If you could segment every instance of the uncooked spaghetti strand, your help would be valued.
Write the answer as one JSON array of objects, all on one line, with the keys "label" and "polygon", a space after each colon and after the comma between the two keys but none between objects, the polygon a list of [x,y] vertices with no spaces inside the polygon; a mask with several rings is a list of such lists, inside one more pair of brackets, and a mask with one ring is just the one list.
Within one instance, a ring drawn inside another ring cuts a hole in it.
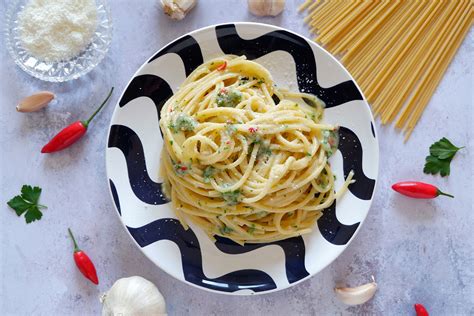
[{"label": "uncooked spaghetti strand", "polygon": [[[339,19],[339,17],[335,18],[331,15],[329,14],[325,14],[317,23],[317,25],[320,31],[318,32],[317,37],[318,38],[322,36],[326,31],[324,30],[332,29],[335,22],[335,21]],[[344,16],[349,12],[346,11],[351,9],[350,8],[354,6],[352,5],[356,5],[359,3],[356,1],[342,1],[339,6],[331,9],[332,10],[337,10],[339,16],[343,17]]]},{"label": "uncooked spaghetti strand", "polygon": [[[410,38],[414,37],[419,26],[429,14],[439,3],[435,2],[431,2],[427,7],[422,7],[421,15],[411,15],[412,19],[408,20],[394,35],[392,35],[386,46],[382,50],[379,55],[377,54],[372,65],[374,65],[374,71],[366,71],[361,74],[358,79],[360,84],[364,87],[369,94],[371,90],[369,87],[373,82],[380,79],[380,76],[383,75],[384,71],[392,65],[386,61],[392,60],[397,57],[398,53],[406,47],[405,44]],[[371,103],[375,99],[375,95],[365,95]],[[402,27],[404,26],[408,27],[405,29]],[[409,27],[414,25],[416,27]]]},{"label": "uncooked spaghetti strand", "polygon": [[315,26],[317,26],[317,30],[320,30],[323,26],[326,21],[330,19],[331,15],[328,13],[332,10],[338,10],[344,5],[343,1],[338,0],[336,1],[329,1],[325,2],[323,7],[314,9],[317,12],[313,17],[310,22],[310,25]]},{"label": "uncooked spaghetti strand", "polygon": [[[467,33],[472,23],[472,10],[466,13],[463,18],[462,24],[458,30],[457,35],[453,42],[454,45],[449,46],[444,53],[439,64],[437,64],[430,78],[426,78],[425,82],[429,82],[429,86],[424,90],[422,98],[416,103],[416,108],[414,113],[408,122],[404,129],[405,135],[405,141],[407,140],[413,131],[422,113],[429,101],[451,61],[462,42],[463,39]],[[415,104],[414,98],[406,105],[413,107]]]},{"label": "uncooked spaghetti strand", "polygon": [[[359,53],[358,51],[354,50],[349,51],[349,56],[348,58],[352,56],[352,58],[347,61],[353,61],[358,66],[353,70],[359,74],[357,80],[362,86],[362,79],[365,74],[372,74],[374,75],[378,73],[378,69],[384,65],[382,61],[393,46],[400,38],[400,33],[407,28],[408,25],[417,17],[419,12],[423,9],[423,2],[416,2],[416,7],[413,11],[413,14],[407,14],[403,11],[410,8],[401,8],[400,13],[402,16],[389,26],[387,32],[379,32],[379,37],[375,37],[372,42],[369,42],[367,46],[369,51],[365,54]],[[373,71],[365,71],[370,68]],[[404,4],[411,3],[409,2],[405,2]],[[372,62],[372,66],[368,65]]]},{"label": "uncooked spaghetti strand", "polygon": [[377,6],[377,1],[364,1],[362,5],[355,8],[355,9],[351,14],[347,16],[347,19],[343,22],[348,21],[343,27],[338,27],[336,32],[331,34],[332,37],[324,44],[331,49],[334,54],[337,53],[336,49],[338,49],[341,44],[342,40],[348,36],[351,32],[354,27],[367,16],[372,9]]},{"label": "uncooked spaghetti strand", "polygon": [[354,9],[356,7],[359,5],[359,1],[350,1],[348,6],[347,4],[343,7],[335,18],[328,15],[328,18],[331,22],[326,25],[322,25],[322,28],[326,29],[320,32],[318,37],[321,41],[325,41],[326,36],[327,37],[331,37],[332,36],[326,34],[333,32],[336,27],[337,26],[342,24],[341,21],[345,19]]},{"label": "uncooked spaghetti strand", "polygon": [[[378,76],[376,78],[368,87],[368,94],[369,98],[370,98],[379,93],[380,90],[387,82],[400,61],[405,58],[412,46],[419,37],[426,29],[432,23],[432,19],[437,17],[443,12],[438,5],[437,9],[432,11],[426,19],[422,19],[419,28],[415,28],[413,36],[409,39],[407,43],[404,43],[402,50],[395,55],[391,59],[387,61],[388,69],[385,70]],[[441,5],[442,1],[437,4]]]},{"label": "uncooked spaghetti strand", "polygon": [[[355,42],[341,59],[341,62],[345,63],[349,59],[355,54],[355,52],[361,51],[364,46],[370,41],[371,37],[376,37],[381,34],[385,34],[390,30],[390,26],[387,27],[386,23],[391,20],[391,17],[400,15],[402,11],[397,5],[401,5],[402,9],[405,8],[404,3],[400,3],[393,6],[388,10],[379,18],[377,22],[372,24],[368,30],[363,35],[362,33],[361,38],[356,41]],[[385,29],[381,32],[381,28]]]},{"label": "uncooked spaghetti strand", "polygon": [[[396,75],[396,80],[392,83],[393,89],[383,96],[381,102],[386,104],[385,109],[381,113],[382,124],[385,124],[394,119],[396,115],[400,110],[405,100],[408,95],[408,91],[412,90],[416,83],[414,78],[419,78],[422,71],[425,71],[434,65],[429,63],[430,59],[423,58],[427,54],[434,57],[439,51],[440,47],[446,39],[446,35],[454,24],[456,19],[461,16],[462,11],[465,7],[454,5],[451,9],[455,11],[445,10],[445,15],[437,20],[435,25],[422,44],[416,51],[413,57],[409,60],[409,64],[402,68],[400,73]],[[397,98],[404,98],[400,100]]]},{"label": "uncooked spaghetti strand", "polygon": [[[320,1],[316,0],[304,0],[306,1],[298,7],[298,12],[302,12],[304,11],[309,7],[311,10],[311,6],[309,6],[313,3],[313,4],[316,4]],[[313,2],[314,1],[314,3]]]},{"label": "uncooked spaghetti strand", "polygon": [[[350,42],[356,38],[365,28],[366,30],[368,25],[378,18],[378,13],[383,12],[388,6],[392,6],[394,4],[390,1],[386,1],[381,4],[375,7],[374,11],[370,11],[366,18],[356,25],[345,38],[344,37],[334,50],[335,55],[336,54],[340,53],[344,50],[348,49],[348,45],[350,45]],[[393,2],[397,5],[399,3]]]},{"label": "uncooked spaghetti strand", "polygon": [[310,13],[304,18],[305,23],[307,23],[311,25],[316,21],[318,16],[321,16],[321,13],[324,12],[328,11],[328,9],[335,5],[335,2],[326,0],[319,3],[315,6],[313,10],[309,10]]},{"label": "uncooked spaghetti strand", "polygon": [[[452,30],[451,31],[446,39],[442,43],[441,41],[442,46],[438,49],[434,57],[430,61],[430,66],[428,69],[418,81],[416,89],[414,94],[412,95],[402,111],[395,124],[396,127],[401,128],[405,125],[411,113],[415,110],[411,104],[416,104],[415,102],[423,91],[421,88],[429,84],[430,80],[428,79],[437,68],[441,67],[440,61],[446,61],[443,56],[447,56],[453,46],[450,44],[459,37],[463,38],[465,34],[459,31],[460,27],[462,30],[462,24],[463,20],[456,20],[456,29]],[[463,17],[469,18],[469,10],[463,13]]]}]

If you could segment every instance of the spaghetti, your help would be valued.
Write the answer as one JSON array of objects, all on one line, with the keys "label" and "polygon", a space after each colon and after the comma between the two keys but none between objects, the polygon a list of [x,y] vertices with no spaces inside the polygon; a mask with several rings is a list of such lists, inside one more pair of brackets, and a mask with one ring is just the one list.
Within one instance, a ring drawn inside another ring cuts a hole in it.
[{"label": "spaghetti", "polygon": [[163,178],[165,194],[171,199],[172,207],[183,226],[188,229],[188,219],[199,225],[212,239],[216,235],[229,238],[240,244],[270,242],[309,233],[324,209],[330,206],[347,188],[353,176],[351,172],[341,189],[335,194],[334,177],[327,159],[337,148],[337,127],[321,123],[325,103],[313,95],[286,91],[276,87],[267,69],[257,63],[246,60],[245,56],[237,57],[227,55],[205,63],[192,72],[179,89],[163,106],[160,117],[160,125],[164,140],[160,171]]},{"label": "spaghetti", "polygon": [[405,131],[405,141],[409,138],[461,42],[466,35],[473,22],[473,0],[408,1],[352,1],[306,0],[300,7],[299,11],[308,10],[308,14],[304,20],[316,35],[314,39],[334,54],[339,55],[343,64],[349,69],[363,89],[373,109],[374,114],[381,117],[382,124],[395,121],[395,126]]}]

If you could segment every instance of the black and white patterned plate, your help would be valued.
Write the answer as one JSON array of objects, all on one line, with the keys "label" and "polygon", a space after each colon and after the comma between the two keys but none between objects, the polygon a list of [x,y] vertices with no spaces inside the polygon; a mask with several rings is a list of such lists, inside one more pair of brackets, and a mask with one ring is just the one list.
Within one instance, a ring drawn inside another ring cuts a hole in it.
[{"label": "black and white patterned plate", "polygon": [[[368,105],[354,80],[341,64],[320,46],[294,33],[274,26],[252,23],[235,23],[207,27],[188,34],[175,40],[151,57],[134,75],[117,104],[110,127],[106,160],[110,189],[118,214],[130,235],[146,256],[167,273],[180,280],[204,289],[231,294],[252,294],[280,290],[295,284],[318,272],[333,261],[347,246],[354,237],[370,208],[378,171],[379,152],[372,116]],[[314,94],[326,102],[325,122],[340,125],[340,142],[338,150],[329,160],[337,177],[336,188],[340,186],[350,170],[354,170],[356,182],[338,203],[327,209],[312,233],[304,236],[266,244],[248,244],[243,247],[221,237],[214,243],[197,227],[191,224],[191,229],[187,231],[183,229],[163,195],[158,174],[160,155],[163,144],[158,122],[161,107],[191,72],[205,61],[224,54],[246,55],[248,59],[257,61],[269,69],[277,85]]]}]

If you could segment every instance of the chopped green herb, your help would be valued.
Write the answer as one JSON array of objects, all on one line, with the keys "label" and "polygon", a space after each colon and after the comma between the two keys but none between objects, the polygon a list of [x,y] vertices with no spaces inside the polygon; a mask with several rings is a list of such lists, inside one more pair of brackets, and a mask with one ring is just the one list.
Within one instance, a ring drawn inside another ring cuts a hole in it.
[{"label": "chopped green herb", "polygon": [[227,226],[224,226],[219,229],[219,230],[221,234],[230,234],[233,230],[233,229]]},{"label": "chopped green herb", "polygon": [[262,140],[260,135],[256,133],[252,133],[248,138],[248,142],[249,140],[250,145],[257,144],[261,144]]},{"label": "chopped green herb", "polygon": [[260,145],[257,155],[257,157],[268,157],[272,155],[272,151],[269,147],[262,145],[261,147]]},{"label": "chopped green herb", "polygon": [[311,157],[312,156],[311,153],[307,152],[306,151],[306,156]]},{"label": "chopped green herb", "polygon": [[171,140],[169,141],[170,145],[173,145],[173,140]]},{"label": "chopped green herb", "polygon": [[175,134],[179,131],[193,131],[197,125],[197,123],[195,119],[183,113],[180,113],[177,117],[174,124],[172,124],[170,128],[172,129]]},{"label": "chopped green herb", "polygon": [[440,173],[441,176],[446,176],[450,174],[450,165],[451,161],[454,157],[458,150],[459,150],[465,147],[458,147],[452,144],[447,138],[443,137],[443,138],[436,142],[430,146],[430,155],[426,157],[425,165],[423,171],[428,174],[435,174]]},{"label": "chopped green herb", "polygon": [[215,172],[215,168],[211,166],[208,166],[204,169],[203,174],[204,182],[206,183],[210,183],[211,179],[213,176]]},{"label": "chopped green herb", "polygon": [[322,132],[323,136],[322,145],[323,149],[325,150],[328,157],[332,156],[333,153],[337,150],[339,142],[339,134],[337,129],[335,130],[325,130]]},{"label": "chopped green herb", "polygon": [[227,203],[227,205],[234,205],[238,204],[241,200],[242,199],[240,190],[236,190],[232,191],[222,192],[222,197]]},{"label": "chopped green herb", "polygon": [[242,99],[242,94],[239,90],[232,88],[222,88],[218,93],[216,97],[216,102],[219,108],[220,107],[234,107],[240,103]]},{"label": "chopped green herb", "polygon": [[39,210],[42,208],[47,208],[45,205],[38,204],[39,200],[42,190],[40,187],[33,187],[29,185],[23,185],[21,189],[21,195],[16,196],[7,202],[8,206],[10,206],[15,211],[18,216],[20,216],[25,212],[25,219],[26,223],[30,223],[34,221],[42,219],[42,212]]},{"label": "chopped green herb", "polygon": [[172,161],[173,167],[177,175],[182,176],[188,173],[191,168],[190,165],[186,165],[181,163],[178,163],[174,161]]},{"label": "chopped green herb", "polygon": [[250,224],[252,225],[248,228],[247,232],[251,234],[252,234],[254,233],[256,228],[255,229],[255,224]]},{"label": "chopped green herb", "polygon": [[229,135],[230,136],[231,136],[237,131],[237,127],[235,125],[231,124],[226,124],[226,130]]}]

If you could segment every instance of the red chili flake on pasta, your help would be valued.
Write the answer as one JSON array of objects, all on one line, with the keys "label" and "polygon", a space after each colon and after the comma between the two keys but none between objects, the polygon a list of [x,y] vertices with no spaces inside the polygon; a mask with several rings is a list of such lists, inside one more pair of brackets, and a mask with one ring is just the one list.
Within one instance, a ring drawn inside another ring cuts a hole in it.
[{"label": "red chili flake on pasta", "polygon": [[231,144],[231,141],[229,140],[225,142],[227,143],[225,144]]},{"label": "red chili flake on pasta", "polygon": [[251,127],[248,129],[250,133],[254,133],[259,129],[257,128]]},{"label": "red chili flake on pasta", "polygon": [[181,168],[180,168],[182,171],[186,171],[188,168],[185,166],[181,166]]},{"label": "red chili flake on pasta", "polygon": [[221,88],[220,93],[222,94],[226,94],[228,92],[226,88]]},{"label": "red chili flake on pasta", "polygon": [[225,60],[224,63],[220,65],[217,69],[218,71],[222,71],[226,69],[227,65],[227,63]]}]

